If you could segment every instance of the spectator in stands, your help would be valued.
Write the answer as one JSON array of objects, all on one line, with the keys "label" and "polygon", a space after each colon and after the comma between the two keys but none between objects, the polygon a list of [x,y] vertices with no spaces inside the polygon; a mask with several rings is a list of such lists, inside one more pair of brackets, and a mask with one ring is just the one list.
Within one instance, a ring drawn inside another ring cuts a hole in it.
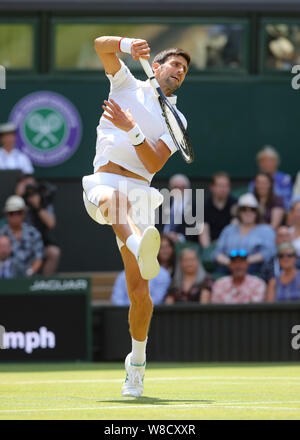
[{"label": "spectator in stands", "polygon": [[253,194],[248,193],[241,196],[238,201],[238,208],[237,212],[238,224],[231,224],[225,227],[220,236],[214,253],[215,259],[219,266],[216,271],[220,273],[229,274],[228,268],[230,263],[229,255],[232,249],[244,249],[247,251],[248,273],[256,274],[260,273],[262,265],[265,261],[269,261],[276,253],[275,240],[275,233],[271,226],[264,224],[259,224],[259,214],[258,203]]},{"label": "spectator in stands", "polygon": [[167,235],[163,234],[161,236],[161,243],[159,252],[158,257],[158,261],[161,267],[164,267],[169,273],[171,277],[172,278],[174,274],[176,262],[176,250],[175,245],[171,238]]},{"label": "spectator in stands", "polygon": [[42,265],[43,253],[43,244],[41,235],[37,229],[29,225],[24,222],[26,207],[24,200],[20,197],[15,195],[9,197],[6,201],[4,208],[4,212],[8,222],[0,230],[0,235],[5,235],[9,237],[12,245],[12,256],[26,276],[32,276],[38,273]]},{"label": "spectator in stands", "polygon": [[11,169],[20,169],[23,173],[32,174],[34,171],[32,164],[29,158],[23,153],[15,147],[16,139],[16,133],[17,127],[12,123],[7,123],[3,124],[0,124],[0,142],[2,146],[0,149],[0,169],[6,170]]},{"label": "spectator in stands", "polygon": [[47,276],[51,276],[56,272],[60,258],[60,249],[57,244],[53,233],[56,223],[55,213],[53,203],[53,199],[56,188],[48,182],[37,182],[33,176],[29,175],[22,175],[18,182],[16,189],[16,194],[23,197],[27,207],[25,221],[30,225],[35,227],[41,234],[44,246],[44,259],[41,271],[42,275]]},{"label": "spectator in stands", "polygon": [[168,291],[166,295],[165,302],[167,304],[172,304],[176,302],[187,302],[208,303],[210,299],[211,290],[211,280],[209,276],[208,277],[198,257],[197,251],[192,248],[184,248],[181,252],[179,262],[176,269],[172,286]]},{"label": "spectator in stands", "polygon": [[[171,206],[166,206],[162,205],[162,220],[164,224],[162,230],[163,233],[168,235],[175,243],[189,241],[198,241],[198,235],[187,235],[186,229],[194,226],[193,224],[189,224],[185,221],[192,216],[193,211],[195,211],[195,201],[192,200],[191,187],[191,182],[185,175],[177,174],[170,178],[169,184],[169,188],[174,197],[171,197]],[[169,220],[166,224],[167,218]],[[191,191],[184,191],[189,190]]]},{"label": "spectator in stands", "polygon": [[12,251],[11,242],[8,236],[4,235],[0,235],[0,279],[7,278],[11,278],[15,277],[24,276],[24,273],[20,269],[17,263],[12,257]]},{"label": "spectator in stands", "polygon": [[300,196],[297,196],[292,199],[290,206],[290,210],[289,217],[290,223],[291,241],[296,250],[297,256],[300,257]]},{"label": "spectator in stands", "polygon": [[[160,271],[158,275],[154,278],[149,281],[149,285],[150,295],[152,299],[153,304],[157,305],[162,303],[166,294],[168,288],[170,284],[171,278],[170,274],[164,267],[160,267]],[[128,295],[126,283],[125,273],[124,269],[118,276],[114,284],[111,298],[111,302],[116,305],[125,306],[130,305],[130,301]]]},{"label": "spectator in stands", "polygon": [[210,190],[211,194],[205,202],[204,209],[204,229],[200,236],[200,243],[203,248],[206,248],[218,239],[222,231],[231,221],[233,217],[233,212],[237,201],[234,197],[230,195],[231,185],[230,178],[226,172],[217,172],[212,178],[212,182],[210,186]]},{"label": "spectator in stands", "polygon": [[211,302],[214,303],[232,304],[239,303],[254,303],[263,302],[265,299],[266,287],[266,283],[258,277],[247,274],[248,267],[247,252],[241,248],[230,252],[229,259],[230,259],[229,268],[231,272],[231,275],[220,278],[213,284],[212,291]]},{"label": "spectator in stands", "polygon": [[[271,278],[280,276],[280,264],[277,253],[269,262],[264,263],[262,267],[260,276],[264,281],[268,283]],[[276,243],[277,247],[282,243],[287,242],[292,242],[292,237],[290,229],[286,226],[282,225],[277,229],[276,234]],[[300,270],[300,257],[297,257],[296,262],[296,267]]]},{"label": "spectator in stands", "polygon": [[23,197],[25,193],[26,187],[28,185],[34,185],[36,184],[36,180],[32,174],[26,174],[22,173],[20,177],[18,178],[15,190],[15,194],[21,197]]},{"label": "spectator in stands", "polygon": [[256,174],[254,182],[254,194],[259,204],[260,211],[261,217],[261,222],[270,224],[275,230],[280,224],[281,226],[285,213],[284,206],[282,197],[276,195],[273,191],[273,180],[270,174],[264,172],[260,172]]},{"label": "spectator in stands", "polygon": [[296,250],[292,243],[286,242],[279,245],[278,250],[278,256],[282,272],[277,276],[273,278],[269,281],[267,292],[267,302],[282,301],[300,301],[300,271],[296,267]]},{"label": "spectator in stands", "polygon": [[[265,146],[256,156],[259,169],[261,171],[268,173],[272,176],[274,184],[274,193],[278,196],[282,197],[283,199],[285,209],[288,210],[290,201],[292,194],[292,181],[291,176],[282,172],[278,171],[280,159],[278,152],[271,146]],[[254,191],[254,181],[252,181],[249,186],[249,191],[252,192]]]}]

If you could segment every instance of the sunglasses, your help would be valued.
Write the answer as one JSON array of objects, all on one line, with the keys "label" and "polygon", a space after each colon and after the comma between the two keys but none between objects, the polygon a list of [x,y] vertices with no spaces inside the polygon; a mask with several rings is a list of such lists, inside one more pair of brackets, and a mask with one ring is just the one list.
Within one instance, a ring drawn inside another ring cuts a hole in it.
[{"label": "sunglasses", "polygon": [[247,251],[243,249],[240,249],[238,250],[235,249],[231,251],[229,255],[231,259],[238,258],[247,258]]},{"label": "sunglasses", "polygon": [[252,207],[242,206],[244,207],[240,207],[240,211],[243,212],[248,212],[246,211],[255,212],[258,210],[256,208]]},{"label": "sunglasses", "polygon": [[19,216],[23,215],[24,211],[10,211],[12,212],[8,212],[7,215],[10,216],[14,216],[18,215]]},{"label": "sunglasses", "polygon": [[296,257],[295,253],[288,253],[284,254],[278,254],[278,258],[280,259],[285,258],[292,258]]}]

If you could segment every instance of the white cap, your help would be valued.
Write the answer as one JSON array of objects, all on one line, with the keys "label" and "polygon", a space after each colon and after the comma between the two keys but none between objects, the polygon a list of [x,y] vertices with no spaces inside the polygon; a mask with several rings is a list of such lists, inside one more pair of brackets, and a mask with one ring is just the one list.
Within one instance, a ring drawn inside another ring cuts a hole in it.
[{"label": "white cap", "polygon": [[12,132],[16,132],[17,128],[17,127],[14,123],[10,122],[5,123],[1,124],[0,125],[0,134],[8,133]]},{"label": "white cap", "polygon": [[243,207],[243,206],[255,208],[258,208],[258,204],[257,200],[253,194],[251,193],[247,193],[241,196],[240,197],[238,201],[238,207]]},{"label": "white cap", "polygon": [[4,210],[5,213],[8,212],[18,211],[25,210],[26,206],[24,201],[22,197],[15,195],[13,195],[8,198],[5,203]]}]

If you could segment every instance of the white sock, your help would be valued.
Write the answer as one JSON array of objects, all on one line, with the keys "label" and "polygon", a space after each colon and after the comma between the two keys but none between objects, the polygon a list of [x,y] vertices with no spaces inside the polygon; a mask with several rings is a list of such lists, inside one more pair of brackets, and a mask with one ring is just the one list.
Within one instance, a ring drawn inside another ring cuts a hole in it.
[{"label": "white sock", "polygon": [[134,234],[132,234],[127,238],[126,243],[126,245],[129,250],[134,254],[137,259],[138,256],[138,252],[141,239],[138,235]]},{"label": "white sock", "polygon": [[131,363],[134,364],[139,365],[143,365],[146,359],[146,350],[147,338],[143,341],[136,341],[133,337],[132,339],[132,348]]}]

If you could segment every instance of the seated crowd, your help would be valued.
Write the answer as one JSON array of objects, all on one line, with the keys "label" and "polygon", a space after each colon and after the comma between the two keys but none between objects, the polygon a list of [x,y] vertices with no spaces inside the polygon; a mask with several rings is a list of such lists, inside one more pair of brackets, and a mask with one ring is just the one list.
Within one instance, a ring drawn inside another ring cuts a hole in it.
[{"label": "seated crowd", "polygon": [[[162,205],[157,226],[161,233],[161,246],[158,258],[161,267],[159,275],[150,281],[149,288],[154,304],[172,304],[181,302],[214,303],[240,303],[284,301],[300,301],[300,174],[293,187],[291,176],[278,170],[280,156],[273,147],[266,146],[257,155],[258,173],[238,198],[231,194],[231,178],[224,172],[219,172],[214,175],[201,210],[203,217],[200,227],[190,222],[197,218],[199,201],[194,195],[189,177],[179,174],[170,178],[169,187],[171,195],[169,207]],[[19,169],[22,173],[16,184],[14,194],[8,197],[2,209],[3,216],[0,220],[0,278],[28,277],[38,275],[51,276],[56,272],[60,258],[60,250],[53,235],[56,219],[53,204],[53,198],[56,188],[48,182],[38,182],[34,176],[34,170],[29,158],[15,147],[17,127],[13,123],[0,124],[0,169]],[[129,305],[125,276],[123,271],[116,280],[111,297],[112,302],[119,305]]]},{"label": "seated crowd", "polygon": [[[190,192],[191,184],[185,175],[175,175],[170,179],[169,188],[172,192],[176,190],[169,207],[162,207],[161,211],[168,210],[169,220],[166,224],[158,223],[157,226],[161,233],[161,246],[158,258],[161,268],[159,275],[150,282],[150,294],[155,304],[168,304],[194,302],[204,304],[233,304],[288,301],[300,301],[300,198],[293,189],[291,176],[278,171],[279,157],[275,149],[267,145],[257,155],[258,172],[246,190],[241,192],[239,197],[235,198],[231,193],[231,178],[224,172],[216,173],[212,179],[209,194],[204,203],[204,221],[198,235],[187,235],[186,210],[195,213],[195,201]],[[112,302],[118,304],[129,304],[124,274],[120,274],[113,289]]]},{"label": "seated crowd", "polygon": [[56,221],[53,203],[53,198],[56,188],[48,182],[38,182],[33,175],[34,170],[29,158],[15,147],[17,127],[13,123],[0,124],[0,142],[2,146],[0,150],[0,170],[20,170],[22,174],[16,183],[15,194],[8,197],[0,215],[0,278],[28,277],[37,275],[50,276],[56,272],[60,258],[60,250],[53,236],[53,231]]}]

